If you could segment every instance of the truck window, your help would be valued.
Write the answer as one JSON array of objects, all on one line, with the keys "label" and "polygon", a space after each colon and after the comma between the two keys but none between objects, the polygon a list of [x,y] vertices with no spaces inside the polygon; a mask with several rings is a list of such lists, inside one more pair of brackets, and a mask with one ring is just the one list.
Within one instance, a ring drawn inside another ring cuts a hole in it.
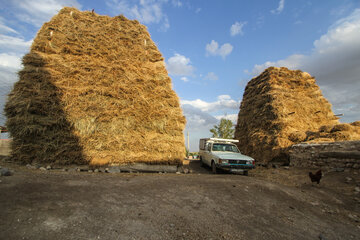
[{"label": "truck window", "polygon": [[212,149],[214,151],[223,151],[234,152],[238,153],[239,152],[238,148],[234,145],[228,144],[214,143]]}]

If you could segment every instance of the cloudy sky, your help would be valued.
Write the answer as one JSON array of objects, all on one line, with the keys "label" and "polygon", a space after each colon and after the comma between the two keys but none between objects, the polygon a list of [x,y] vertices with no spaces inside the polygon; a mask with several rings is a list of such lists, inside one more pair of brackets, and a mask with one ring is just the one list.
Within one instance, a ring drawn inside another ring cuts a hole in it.
[{"label": "cloudy sky", "polygon": [[[0,0],[0,106],[2,110],[7,95],[16,79],[16,73],[21,67],[21,57],[27,52],[38,29],[64,6],[73,6],[84,11],[94,9],[99,14],[113,16],[122,14],[131,19],[136,19],[148,27],[150,34],[165,58],[168,71],[173,81],[173,87],[181,99],[182,108],[187,119],[186,132],[190,133],[190,143],[192,152],[198,150],[198,138],[210,136],[209,129],[223,117],[231,119],[235,124],[244,89],[248,81],[269,66],[285,66],[292,69],[299,69],[308,72],[315,77],[326,98],[332,103],[334,113],[343,113],[342,122],[351,122],[360,119],[360,0],[305,0],[301,1],[279,0],[256,0],[252,1],[230,0],[225,1],[207,0],[86,0]],[[0,125],[6,119],[1,114]]]}]

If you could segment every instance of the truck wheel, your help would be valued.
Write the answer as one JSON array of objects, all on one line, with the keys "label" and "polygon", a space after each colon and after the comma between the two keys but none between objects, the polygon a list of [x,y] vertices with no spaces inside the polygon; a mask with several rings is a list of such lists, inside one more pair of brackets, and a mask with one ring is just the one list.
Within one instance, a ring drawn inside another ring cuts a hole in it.
[{"label": "truck wheel", "polygon": [[218,173],[217,172],[217,169],[214,161],[212,161],[211,166],[213,175],[214,174]]},{"label": "truck wheel", "polygon": [[248,171],[244,171],[244,175],[247,176],[248,176]]}]

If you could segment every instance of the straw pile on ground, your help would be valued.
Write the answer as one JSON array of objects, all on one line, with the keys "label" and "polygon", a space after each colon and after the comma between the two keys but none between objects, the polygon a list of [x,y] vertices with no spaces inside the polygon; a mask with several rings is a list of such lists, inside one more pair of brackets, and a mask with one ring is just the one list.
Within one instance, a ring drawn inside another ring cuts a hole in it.
[{"label": "straw pile on ground", "polygon": [[12,159],[27,163],[34,162],[42,162],[62,164],[92,164],[97,165],[141,162],[152,164],[180,164],[185,154],[183,130],[185,126],[185,119],[182,113],[177,95],[172,89],[171,80],[167,73],[162,56],[144,26],[137,21],[131,21],[122,16],[113,17],[101,16],[91,12],[81,12],[74,8],[64,8],[47,23],[43,25],[33,42],[30,53],[24,56],[23,61],[24,68],[19,73],[19,78],[8,98],[5,110],[8,119],[7,126],[13,138]]},{"label": "straw pile on ground", "polygon": [[360,124],[357,122],[350,124],[340,124],[337,117],[333,113],[331,109],[331,105],[323,96],[313,77],[309,74],[299,70],[293,71],[283,67],[281,68],[270,67],[257,77],[252,79],[247,85],[245,90],[240,108],[237,125],[235,131],[235,139],[239,140],[239,149],[244,153],[253,157],[261,163],[267,163],[272,161],[279,162],[288,162],[287,148],[296,143],[307,141],[317,142],[328,141],[360,140]]}]

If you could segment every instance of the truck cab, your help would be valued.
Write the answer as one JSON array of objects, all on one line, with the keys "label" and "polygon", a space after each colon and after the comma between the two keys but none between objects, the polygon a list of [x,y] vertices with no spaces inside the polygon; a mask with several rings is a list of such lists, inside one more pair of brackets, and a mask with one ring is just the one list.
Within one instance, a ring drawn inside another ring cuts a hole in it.
[{"label": "truck cab", "polygon": [[226,170],[232,172],[240,173],[244,173],[244,175],[248,175],[248,171],[255,168],[255,160],[248,156],[241,154],[241,153],[235,144],[238,140],[229,139],[211,138],[204,138],[200,139],[199,146],[200,164],[210,166],[213,173],[216,174],[218,169]]}]

